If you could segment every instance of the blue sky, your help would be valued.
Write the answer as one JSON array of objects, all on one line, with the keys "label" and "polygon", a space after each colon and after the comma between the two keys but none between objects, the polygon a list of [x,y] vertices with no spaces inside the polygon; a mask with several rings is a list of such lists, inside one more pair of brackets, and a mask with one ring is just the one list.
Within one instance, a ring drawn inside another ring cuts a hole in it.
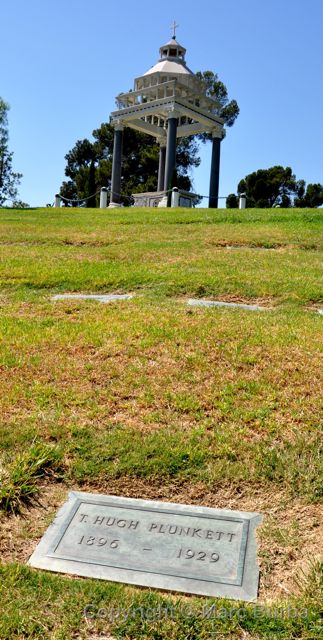
[{"label": "blue sky", "polygon": [[[218,74],[240,106],[240,116],[222,144],[220,196],[236,191],[238,181],[252,171],[277,164],[291,166],[297,177],[310,182],[323,182],[322,158],[323,144],[323,35],[323,0],[232,0],[228,2],[197,0],[155,2],[151,0],[114,2],[105,0],[0,0],[0,53],[1,57],[0,94],[11,106],[9,116],[10,148],[14,153],[14,168],[24,174],[19,196],[32,206],[42,206],[52,201],[64,178],[65,156],[79,138],[90,137],[92,130],[108,119],[117,94],[132,87],[134,77],[142,74],[157,61],[159,46],[168,40],[171,34],[170,25],[174,19],[180,24],[176,37],[187,49],[187,64],[194,71],[210,69]],[[209,145],[201,149],[202,165],[193,173],[196,192],[208,194],[210,151]]]}]

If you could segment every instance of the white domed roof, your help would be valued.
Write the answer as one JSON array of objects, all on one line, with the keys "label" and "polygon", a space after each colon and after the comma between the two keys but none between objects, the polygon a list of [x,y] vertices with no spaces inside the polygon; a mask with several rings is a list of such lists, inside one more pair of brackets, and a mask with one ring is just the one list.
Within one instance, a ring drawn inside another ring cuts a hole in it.
[{"label": "white domed roof", "polygon": [[158,72],[166,73],[179,74],[193,75],[193,73],[185,64],[173,61],[168,59],[166,60],[161,60],[158,62],[143,75],[146,76],[151,74]]}]

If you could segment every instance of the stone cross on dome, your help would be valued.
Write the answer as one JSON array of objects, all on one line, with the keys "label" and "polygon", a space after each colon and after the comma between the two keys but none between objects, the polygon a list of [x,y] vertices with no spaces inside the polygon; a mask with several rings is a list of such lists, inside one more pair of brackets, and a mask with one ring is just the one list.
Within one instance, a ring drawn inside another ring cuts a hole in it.
[{"label": "stone cross on dome", "polygon": [[178,23],[177,25],[175,19],[174,22],[170,25],[173,33],[172,38],[175,39],[176,39],[176,28],[180,27]]}]

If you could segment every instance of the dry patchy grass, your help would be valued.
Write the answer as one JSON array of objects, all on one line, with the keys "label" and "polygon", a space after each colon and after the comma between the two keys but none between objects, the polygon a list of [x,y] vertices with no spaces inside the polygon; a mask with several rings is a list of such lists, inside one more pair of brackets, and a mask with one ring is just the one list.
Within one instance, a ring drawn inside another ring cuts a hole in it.
[{"label": "dry patchy grass", "polygon": [[[161,602],[163,595],[124,587],[27,571],[23,566],[70,488],[121,495],[260,512],[265,515],[258,537],[261,573],[260,603],[317,601],[318,588],[309,564],[319,556],[322,533],[319,506],[321,465],[319,457],[322,319],[316,312],[320,301],[319,211],[237,212],[103,212],[48,211],[0,212],[0,243],[2,247],[0,270],[0,428],[1,464],[10,480],[17,455],[27,459],[34,446],[58,447],[62,457],[59,476],[33,478],[33,502],[21,514],[1,515],[0,549],[4,563],[3,599],[9,611],[0,637],[93,638],[114,636],[128,638],[207,638],[196,617],[158,631],[131,625],[114,629],[82,621],[78,609],[87,597],[103,598]],[[249,622],[217,627],[218,637],[318,640],[317,622],[274,624],[268,619],[263,627]],[[83,301],[49,302],[52,292],[75,291],[136,292],[134,300],[104,305]],[[238,302],[254,302],[269,307],[266,312],[253,313],[243,310],[186,308],[185,301],[189,295]],[[19,599],[18,613],[11,607],[8,589]],[[32,616],[24,602],[32,602],[36,612]]]}]

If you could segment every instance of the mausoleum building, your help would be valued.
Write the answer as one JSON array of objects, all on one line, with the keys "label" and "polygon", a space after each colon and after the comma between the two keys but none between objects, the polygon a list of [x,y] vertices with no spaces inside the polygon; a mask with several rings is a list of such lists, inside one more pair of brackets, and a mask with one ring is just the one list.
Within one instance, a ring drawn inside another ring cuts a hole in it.
[{"label": "mausoleum building", "polygon": [[[114,127],[114,142],[110,207],[119,207],[121,202],[122,152],[123,128],[129,127],[156,138],[160,148],[157,193],[134,194],[135,204],[142,206],[167,206],[167,194],[171,188],[176,165],[176,145],[179,138],[205,132],[211,134],[213,139],[209,197],[209,207],[213,208],[218,206],[220,151],[220,144],[224,134],[223,121],[218,115],[221,108],[220,103],[207,95],[206,85],[190,70],[186,63],[186,49],[177,41],[174,33],[170,41],[160,47],[158,62],[145,73],[135,79],[133,91],[121,93],[116,98],[117,110],[111,113],[111,123]],[[190,202],[190,194],[181,194],[186,200]]]}]

